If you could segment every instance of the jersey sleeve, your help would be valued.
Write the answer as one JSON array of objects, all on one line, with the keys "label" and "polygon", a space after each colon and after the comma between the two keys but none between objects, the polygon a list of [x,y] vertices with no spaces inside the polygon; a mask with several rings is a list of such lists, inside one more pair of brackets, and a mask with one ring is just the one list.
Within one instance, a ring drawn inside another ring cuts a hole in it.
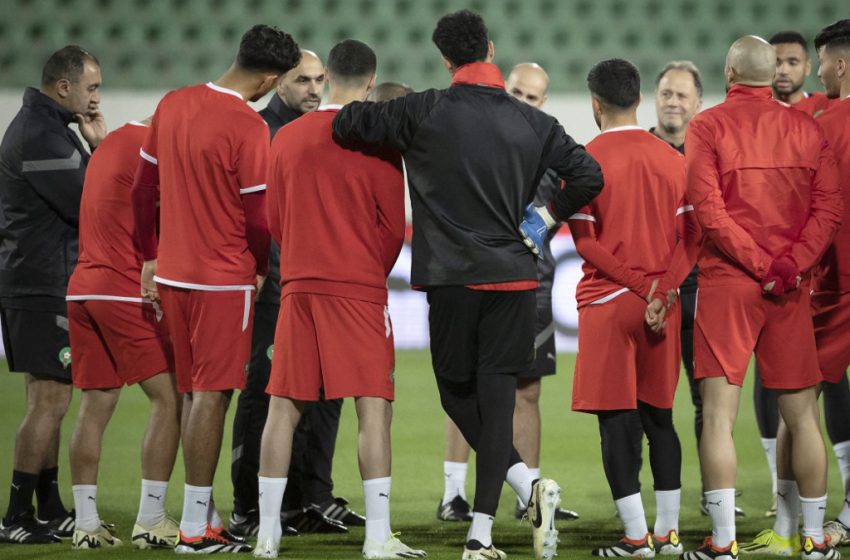
[{"label": "jersey sleeve", "polygon": [[685,151],[687,171],[686,196],[693,206],[700,225],[705,235],[726,255],[757,280],[762,280],[768,272],[772,259],[770,255],[756,243],[750,234],[734,221],[728,212],[723,198],[718,167],[717,153],[712,144],[711,134],[704,123],[697,118],[690,124],[686,133],[686,147]]},{"label": "jersey sleeve", "polygon": [[392,147],[404,153],[407,149],[421,122],[425,119],[436,102],[438,93],[434,90],[412,94],[384,102],[353,102],[342,107],[333,120],[333,130],[336,137],[344,143],[361,142],[371,145]]},{"label": "jersey sleeve", "polygon": [[262,119],[251,119],[251,125],[246,127],[243,123],[240,132],[240,139],[235,157],[234,167],[236,170],[240,194],[244,195],[266,190],[266,184],[267,168],[270,146],[268,127]]},{"label": "jersey sleeve", "polygon": [[601,168],[594,158],[579,144],[566,134],[562,126],[556,122],[545,142],[541,164],[541,177],[547,169],[552,169],[564,183],[564,187],[556,192],[548,204],[548,208],[552,216],[561,221],[567,219],[588,203],[600,193],[604,184]]},{"label": "jersey sleeve", "polygon": [[683,198],[676,211],[675,216],[677,224],[677,243],[673,251],[667,271],[659,282],[657,293],[663,297],[667,292],[680,286],[692,269],[696,262],[701,235],[701,231],[692,206]]},{"label": "jersey sleeve", "polygon": [[381,169],[379,179],[374,186],[374,195],[377,212],[377,225],[379,233],[381,256],[385,274],[389,275],[399,255],[404,239],[405,220],[404,197],[404,179],[402,171],[402,162],[398,153],[388,152],[379,164]]},{"label": "jersey sleeve", "polygon": [[153,165],[158,165],[158,152],[157,148],[159,121],[160,109],[162,102],[159,105],[153,116],[144,141],[140,150],[140,157],[144,160]]}]

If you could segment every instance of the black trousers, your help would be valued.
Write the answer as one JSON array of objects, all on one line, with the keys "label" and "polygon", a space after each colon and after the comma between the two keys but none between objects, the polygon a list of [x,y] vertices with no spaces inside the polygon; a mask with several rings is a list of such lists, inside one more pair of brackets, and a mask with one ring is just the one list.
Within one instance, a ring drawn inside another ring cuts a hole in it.
[{"label": "black trousers", "polygon": [[[269,395],[264,393],[269,379],[271,364],[270,358],[279,306],[259,303],[255,307],[254,327],[252,338],[252,352],[245,390],[239,395],[233,428],[231,477],[234,489],[234,512],[243,515],[258,507],[258,478],[261,439],[269,405]],[[292,457],[283,504],[284,510],[299,509],[312,503],[321,504],[332,499],[332,463],[343,399],[336,399],[307,404],[294,435]]]}]

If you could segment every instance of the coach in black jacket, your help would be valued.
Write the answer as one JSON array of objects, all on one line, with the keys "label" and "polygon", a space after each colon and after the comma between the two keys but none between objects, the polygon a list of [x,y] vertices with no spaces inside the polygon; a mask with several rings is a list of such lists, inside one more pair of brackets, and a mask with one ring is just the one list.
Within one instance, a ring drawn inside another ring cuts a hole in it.
[{"label": "coach in black jacket", "polygon": [[[79,209],[88,155],[69,123],[77,121],[80,132],[93,150],[104,137],[107,129],[98,108],[101,77],[98,60],[78,46],[68,46],[53,54],[44,67],[40,89],[26,88],[22,107],[7,130],[0,145],[0,317],[6,354],[11,371],[26,372],[27,413],[17,433],[10,504],[0,527],[0,542],[36,543],[55,542],[49,530],[70,538],[75,521],[63,507],[56,482],[60,426],[71,397],[71,365],[65,297],[68,280],[77,261]],[[33,518],[32,497],[36,491],[39,518],[49,524],[37,524]]]},{"label": "coach in black jacket", "polygon": [[[432,360],[443,407],[477,453],[475,501],[468,550],[475,551],[492,547],[490,529],[505,476],[525,503],[542,492],[552,494],[559,489],[552,480],[532,487],[525,467],[511,446],[516,374],[531,367],[534,354],[536,263],[518,231],[525,206],[532,202],[542,174],[551,167],[567,184],[549,204],[549,212],[563,221],[599,194],[604,181],[598,164],[566,134],[555,119],[507,94],[498,66],[491,64],[494,49],[481,16],[466,10],[445,16],[438,22],[433,38],[453,78],[450,89],[430,90],[385,103],[352,103],[342,108],[334,121],[334,131],[340,141],[392,146],[403,153],[410,187],[413,216],[411,284],[428,292]],[[554,535],[535,532],[535,551],[540,558],[554,554]],[[555,513],[548,506],[543,516]]]}]

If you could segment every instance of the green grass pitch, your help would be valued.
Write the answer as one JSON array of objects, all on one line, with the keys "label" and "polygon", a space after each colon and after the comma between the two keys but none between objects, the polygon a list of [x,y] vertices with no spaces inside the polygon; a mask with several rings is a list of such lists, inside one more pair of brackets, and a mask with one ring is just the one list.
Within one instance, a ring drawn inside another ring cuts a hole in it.
[{"label": "green grass pitch", "polygon": [[[442,492],[443,420],[427,351],[400,351],[397,355],[396,379],[397,389],[393,427],[393,527],[408,544],[428,550],[429,558],[459,560],[467,525],[438,522],[434,514]],[[544,379],[542,396],[543,434],[542,468],[544,476],[555,478],[562,486],[564,505],[581,513],[579,521],[561,523],[559,558],[589,558],[591,548],[619,538],[620,528],[601,466],[598,433],[595,417],[569,411],[574,354],[563,354],[558,357],[560,374]],[[140,552],[128,544],[137,508],[140,476],[139,449],[149,407],[140,389],[133,387],[126,390],[106,434],[99,480],[98,502],[102,519],[116,524],[119,537],[126,541],[121,549],[72,552],[69,542],[53,546],[25,546],[0,545],[0,559],[130,558],[139,559],[172,557],[170,551]],[[748,514],[737,523],[741,541],[772,523],[763,516],[771,501],[769,477],[752,410],[750,375],[742,397],[741,411],[735,434],[739,463],[738,488],[744,491],[738,502]],[[697,506],[700,491],[699,472],[693,432],[693,413],[686,380],[682,375],[675,407],[675,418],[683,449],[681,530],[686,547],[697,545],[710,530],[709,519],[700,515]],[[12,466],[15,431],[24,411],[24,390],[21,376],[5,373],[6,365],[2,361],[0,379],[0,490],[0,506],[5,509]],[[349,498],[357,511],[363,512],[363,500],[356,458],[356,420],[351,402],[344,405],[334,465],[335,494]],[[282,557],[330,560],[359,557],[364,532],[358,528],[343,536],[306,535],[282,541]],[[514,497],[506,484],[494,531],[494,542],[512,558],[532,558],[529,524],[520,525],[513,517]],[[229,515],[231,504],[229,434],[235,402],[231,407],[214,493],[223,517]],[[68,508],[72,505],[68,460],[68,441],[80,400],[77,392],[64,426],[60,460],[63,497]],[[182,461],[179,457],[168,496],[168,510],[176,518],[180,517],[183,479]],[[842,503],[840,479],[831,451],[828,519],[835,517]],[[644,502],[650,529],[654,519],[654,501],[647,457],[642,475]],[[471,469],[466,488],[472,496],[475,471]]]}]

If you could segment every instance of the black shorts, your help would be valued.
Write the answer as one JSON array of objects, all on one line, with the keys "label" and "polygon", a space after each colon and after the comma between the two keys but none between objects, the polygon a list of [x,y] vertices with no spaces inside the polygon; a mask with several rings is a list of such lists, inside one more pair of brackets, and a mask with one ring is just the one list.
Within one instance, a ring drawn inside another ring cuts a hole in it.
[{"label": "black shorts", "polygon": [[456,382],[465,382],[475,378],[476,374],[518,374],[531,368],[534,358],[534,328],[536,316],[534,291],[480,291],[462,287],[439,287],[428,291],[430,340],[433,368],[437,376]]},{"label": "black shorts", "polygon": [[56,380],[71,383],[71,354],[68,329],[67,307],[63,298],[4,298],[0,302],[0,321],[2,325],[3,342],[10,371],[31,373],[35,378]]}]

